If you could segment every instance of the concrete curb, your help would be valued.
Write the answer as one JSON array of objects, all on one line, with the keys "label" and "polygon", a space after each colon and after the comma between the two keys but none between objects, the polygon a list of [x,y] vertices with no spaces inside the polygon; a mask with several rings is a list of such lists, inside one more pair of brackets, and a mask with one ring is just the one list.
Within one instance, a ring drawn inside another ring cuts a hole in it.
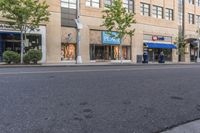
[{"label": "concrete curb", "polygon": [[163,64],[157,63],[151,63],[145,64],[141,63],[135,64],[137,63],[122,63],[124,64],[116,63],[90,63],[88,64],[45,64],[29,65],[10,65],[0,64],[0,68],[24,68],[28,67],[26,68],[31,67],[82,67],[86,66],[84,67],[93,66],[159,66],[174,65],[200,65],[200,63],[167,63]]}]

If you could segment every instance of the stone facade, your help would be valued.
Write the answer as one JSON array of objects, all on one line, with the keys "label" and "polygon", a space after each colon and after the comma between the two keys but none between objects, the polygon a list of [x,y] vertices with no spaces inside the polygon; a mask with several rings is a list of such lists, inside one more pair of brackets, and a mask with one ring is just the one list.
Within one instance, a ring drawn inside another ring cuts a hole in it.
[{"label": "stone facade", "polygon": [[[138,55],[142,56],[144,51],[144,35],[148,34],[154,36],[164,36],[171,37],[172,39],[171,43],[175,43],[175,39],[178,35],[178,0],[135,0],[134,5],[135,19],[138,22],[130,27],[135,29],[135,33],[131,40],[128,36],[121,45],[131,46],[131,62],[136,63]],[[46,59],[45,63],[62,63],[61,58],[61,43],[72,43],[76,44],[76,29],[71,27],[61,27],[61,5],[60,0],[46,0],[50,6],[49,10],[51,14],[50,20],[46,25],[46,42],[45,46],[46,50],[44,50],[46,55]],[[90,44],[97,44],[101,43],[100,32],[107,29],[100,26],[102,23],[102,11],[104,8],[104,0],[100,0],[100,7],[98,8],[90,7],[86,6],[86,0],[80,0],[80,20],[83,25],[83,27],[80,31],[81,36],[80,41],[80,51],[83,63],[87,63],[91,62],[90,55]],[[188,24],[188,12],[196,15],[200,15],[200,7],[197,5],[193,5],[188,3],[189,0],[185,0],[185,34],[189,36],[196,36],[197,24]],[[163,12],[163,16],[165,16],[165,8],[173,9],[173,20],[159,19],[152,16],[153,9],[153,5],[163,7],[164,11]],[[150,4],[150,16],[145,16],[141,15],[141,2],[145,3]],[[172,62],[178,62],[178,58],[177,49],[172,49]],[[68,40],[69,42],[66,41],[66,38],[69,33],[71,37],[72,35],[72,39]],[[186,61],[190,63],[189,54],[185,56],[187,57]],[[2,21],[4,19],[0,18]]]}]

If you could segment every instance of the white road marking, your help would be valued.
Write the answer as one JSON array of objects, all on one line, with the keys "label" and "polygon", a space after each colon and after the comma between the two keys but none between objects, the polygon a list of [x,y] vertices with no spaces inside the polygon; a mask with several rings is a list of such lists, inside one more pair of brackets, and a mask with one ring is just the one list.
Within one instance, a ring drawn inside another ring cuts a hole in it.
[{"label": "white road marking", "polygon": [[25,71],[15,72],[1,72],[0,75],[11,75],[26,74],[41,74],[56,73],[72,73],[87,72],[99,72],[114,71],[129,71],[144,70],[157,70],[172,69],[187,69],[196,68],[200,68],[200,66],[183,66],[185,67],[181,66],[182,67],[178,66],[174,66],[166,67],[160,66],[162,67],[148,67],[138,68],[140,67],[134,68],[123,68],[115,69],[117,68],[109,69],[104,69],[106,68],[102,69],[88,70],[62,70],[54,71],[50,70],[44,71],[31,71],[23,72]]}]

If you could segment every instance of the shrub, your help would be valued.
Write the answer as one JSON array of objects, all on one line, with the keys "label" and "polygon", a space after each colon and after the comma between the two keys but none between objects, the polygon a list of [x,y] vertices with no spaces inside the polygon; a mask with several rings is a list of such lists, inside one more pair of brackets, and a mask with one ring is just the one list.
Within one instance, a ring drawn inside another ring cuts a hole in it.
[{"label": "shrub", "polygon": [[3,60],[8,64],[15,63],[16,64],[20,62],[20,54],[16,53],[18,52],[10,51],[5,51],[3,54]]},{"label": "shrub", "polygon": [[42,55],[42,54],[41,50],[35,50],[31,49],[31,51],[30,49],[24,57],[24,62],[26,63],[30,63],[31,62],[35,64],[37,64],[40,59],[41,61]]},{"label": "shrub", "polygon": [[25,54],[23,60],[25,64],[30,64],[30,59],[28,55],[29,54]]}]

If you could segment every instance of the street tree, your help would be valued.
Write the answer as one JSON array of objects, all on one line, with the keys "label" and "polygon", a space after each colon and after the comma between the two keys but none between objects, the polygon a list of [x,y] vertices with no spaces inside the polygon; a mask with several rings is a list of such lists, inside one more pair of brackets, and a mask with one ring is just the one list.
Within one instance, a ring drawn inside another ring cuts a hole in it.
[{"label": "street tree", "polygon": [[185,50],[187,43],[186,39],[185,38],[187,37],[183,36],[180,32],[179,34],[175,39],[175,43],[177,46],[179,58],[179,61],[183,61],[183,59],[185,55]]},{"label": "street tree", "polygon": [[[102,25],[100,26],[104,26],[106,29],[108,34],[114,37],[115,38],[121,38],[119,39],[123,40],[126,35],[130,36],[130,39],[132,45],[132,39],[131,39],[134,34],[135,30],[136,29],[131,29],[131,25],[137,22],[136,21],[134,18],[134,15],[136,15],[132,12],[128,12],[124,6],[123,8],[123,5],[122,0],[113,0],[111,5],[105,5],[105,9],[101,12],[103,12],[103,16],[102,17],[104,20]],[[122,49],[120,46],[120,59],[122,62]],[[112,31],[116,31],[117,33],[115,36],[114,34],[113,36]],[[121,40],[121,44],[122,42]]]},{"label": "street tree", "polygon": [[49,21],[49,17],[50,13],[49,14],[48,7],[49,7],[46,2],[46,1],[41,2],[38,0],[0,0],[0,10],[3,17],[7,19],[6,23],[8,24],[13,28],[20,31],[21,35],[21,63],[23,63],[24,44],[26,39],[27,32],[33,31],[38,29],[41,23],[45,23],[45,22]]}]

